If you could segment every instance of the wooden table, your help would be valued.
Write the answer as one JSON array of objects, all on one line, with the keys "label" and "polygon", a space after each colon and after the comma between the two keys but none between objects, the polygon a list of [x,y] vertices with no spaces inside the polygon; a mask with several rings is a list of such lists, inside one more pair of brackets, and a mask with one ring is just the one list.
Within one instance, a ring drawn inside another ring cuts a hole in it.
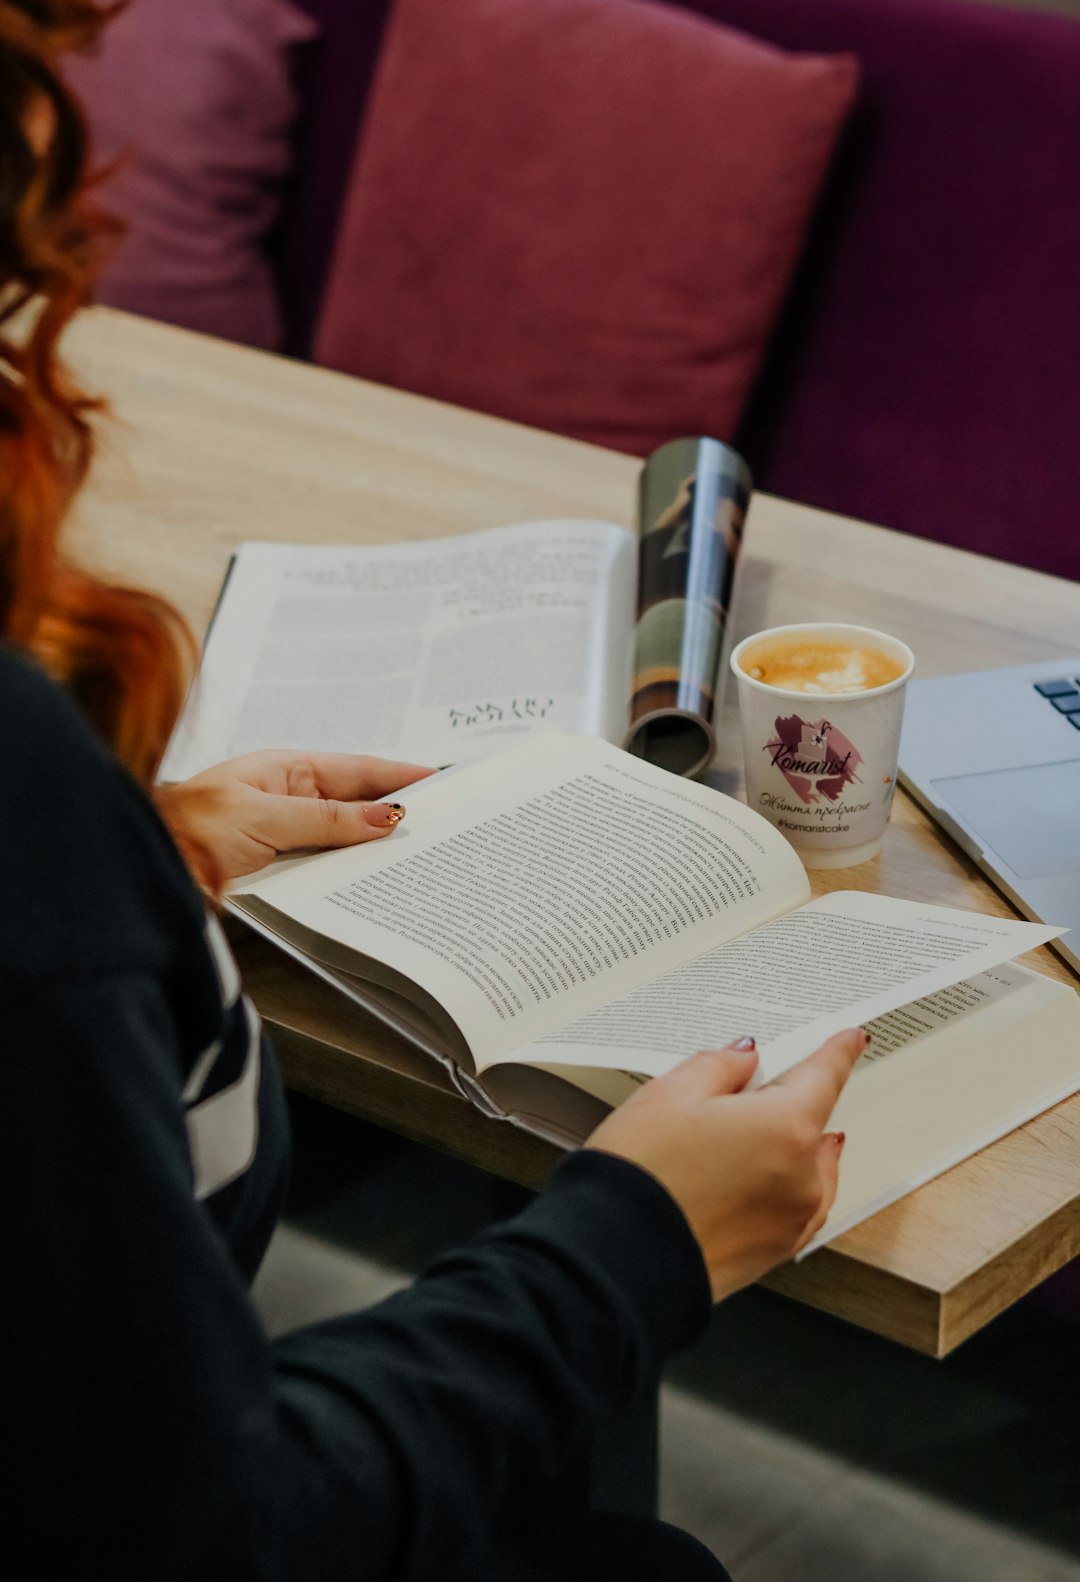
[{"label": "wooden table", "polygon": [[[98,308],[74,327],[68,351],[82,377],[112,400],[118,421],[104,430],[102,452],[80,511],[75,543],[97,565],[170,595],[201,634],[210,615],[230,552],[243,538],[363,542],[432,537],[534,518],[576,516],[631,522],[638,464],[630,458]],[[777,1290],[934,1355],[943,1355],[1080,1251],[1080,1096],[1068,1101],[767,1282]],[[803,618],[855,621],[888,629],[913,646],[922,675],[1075,655],[1080,649],[1080,586],[759,495],[751,507],[734,618],[736,634]],[[253,940],[242,949],[248,981],[274,1033],[288,1083],[300,1090],[526,1185],[540,1185],[557,1160],[555,1150],[473,1110],[430,1063],[271,948]],[[1011,908],[901,792],[881,857],[861,868],[813,876],[816,893],[839,884],[1007,915]],[[739,789],[738,734],[728,717],[717,783]],[[1030,964],[1073,983],[1059,959],[1042,949]]]}]

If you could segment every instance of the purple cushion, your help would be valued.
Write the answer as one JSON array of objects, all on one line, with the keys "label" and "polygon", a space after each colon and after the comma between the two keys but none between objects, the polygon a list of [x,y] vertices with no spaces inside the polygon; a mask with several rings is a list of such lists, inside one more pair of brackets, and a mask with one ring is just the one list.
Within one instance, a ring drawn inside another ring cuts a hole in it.
[{"label": "purple cushion", "polygon": [[1080,206],[1075,199],[1080,160],[1080,25],[1075,19],[938,0],[694,0],[696,9],[791,49],[854,50],[864,67],[864,118],[831,231],[795,306],[787,339],[746,443],[759,485],[809,503],[1073,577],[1080,577],[1080,441],[1080,287]]},{"label": "purple cushion", "polygon": [[342,221],[316,345],[317,360],[350,372],[640,455],[687,431],[731,436],[798,253],[810,209],[856,87],[857,67],[851,56],[791,55],[666,5],[594,0],[396,0]]},{"label": "purple cushion", "polygon": [[281,316],[267,254],[267,239],[279,212],[281,191],[291,163],[290,133],[298,104],[291,77],[293,47],[314,35],[314,23],[289,0],[138,0],[110,26],[97,57],[73,61],[70,77],[85,106],[97,157],[119,163],[104,200],[130,226],[127,240],[105,271],[97,295],[108,304],[263,347],[281,344]]}]

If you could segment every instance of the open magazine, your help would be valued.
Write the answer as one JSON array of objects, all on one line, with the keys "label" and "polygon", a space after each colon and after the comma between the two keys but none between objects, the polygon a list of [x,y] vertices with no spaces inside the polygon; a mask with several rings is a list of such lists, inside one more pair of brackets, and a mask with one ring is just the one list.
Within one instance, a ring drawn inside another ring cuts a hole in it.
[{"label": "open magazine", "polygon": [[844,1025],[871,1024],[875,1040],[843,1097],[834,1122],[848,1132],[840,1196],[818,1244],[1080,1087],[1080,1003],[1071,988],[1009,963],[1009,958],[1058,934],[1054,928],[849,891],[811,901],[806,872],[786,840],[756,812],[704,786],[680,780],[601,741],[545,731],[407,789],[408,818],[389,840],[278,863],[232,888],[228,905],[247,921],[452,1070],[460,1089],[484,1110],[567,1145],[581,1141],[613,1104],[699,1048],[720,1046],[748,1032],[758,1039],[761,1081],[772,1079]]},{"label": "open magazine", "polygon": [[185,778],[223,759],[264,747],[369,753],[401,760],[448,765],[515,735],[546,726],[600,736],[683,775],[697,774],[712,759],[723,675],[722,647],[751,479],[738,454],[712,439],[668,443],[647,460],[640,477],[637,533],[596,521],[535,521],[453,538],[363,547],[245,543],[234,558],[206,647],[200,674],[162,770],[165,780]]}]

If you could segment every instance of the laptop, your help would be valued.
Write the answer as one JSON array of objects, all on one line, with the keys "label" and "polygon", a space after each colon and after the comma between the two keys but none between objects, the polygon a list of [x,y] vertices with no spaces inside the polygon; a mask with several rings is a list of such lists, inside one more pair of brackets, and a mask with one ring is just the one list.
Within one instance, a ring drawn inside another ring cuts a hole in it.
[{"label": "laptop", "polygon": [[1080,973],[1080,662],[1078,658],[909,682],[900,752],[899,781],[1029,919],[1070,926],[1073,932],[1050,944]]}]

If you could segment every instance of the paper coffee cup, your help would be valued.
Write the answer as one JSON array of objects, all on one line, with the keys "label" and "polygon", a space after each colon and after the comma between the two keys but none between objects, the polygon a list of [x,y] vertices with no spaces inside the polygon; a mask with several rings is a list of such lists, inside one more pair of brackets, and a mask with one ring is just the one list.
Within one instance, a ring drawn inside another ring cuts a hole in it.
[{"label": "paper coffee cup", "polygon": [[[808,868],[843,867],[866,861],[880,851],[894,795],[906,683],[915,665],[909,646],[891,636],[865,627],[838,623],[802,623],[761,631],[739,643],[729,659],[737,682],[746,775],[746,801],[785,834]],[[811,677],[812,691],[803,686],[775,686],[754,678],[742,665],[744,656],[769,643],[797,645],[801,635],[811,644],[834,643],[882,656],[896,674],[883,684],[846,690],[860,674],[857,664],[838,686],[833,672],[822,672],[826,684]]]}]

